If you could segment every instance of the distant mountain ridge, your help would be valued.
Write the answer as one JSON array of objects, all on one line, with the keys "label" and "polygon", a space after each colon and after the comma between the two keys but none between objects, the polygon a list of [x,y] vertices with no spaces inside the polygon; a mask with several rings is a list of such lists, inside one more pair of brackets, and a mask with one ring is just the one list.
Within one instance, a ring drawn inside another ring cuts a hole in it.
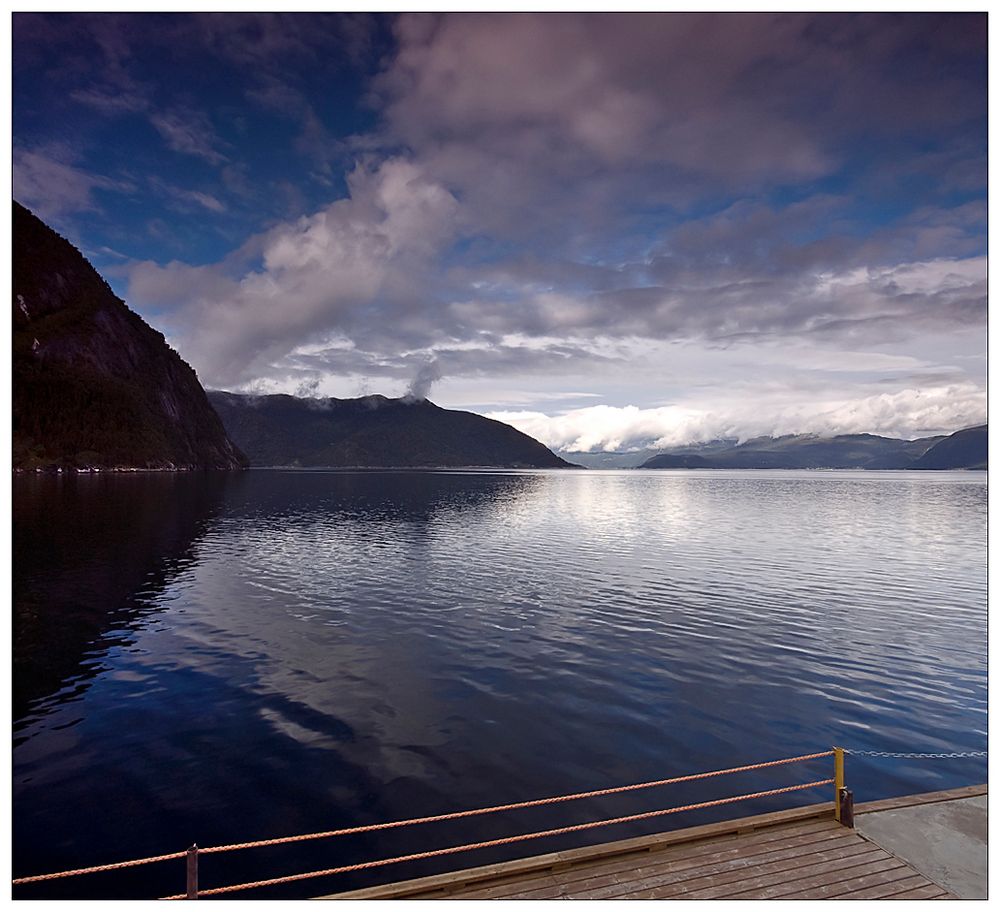
[{"label": "distant mountain ridge", "polygon": [[[607,451],[583,452],[572,450],[556,450],[556,454],[571,462],[595,469],[615,469],[638,468],[646,461],[663,453],[658,449],[644,448],[632,451]],[[671,448],[670,453],[678,455],[692,454],[701,456],[730,448],[740,442],[735,438],[729,438]]]},{"label": "distant mountain ridge", "polygon": [[163,336],[131,311],[76,248],[15,201],[13,205],[13,464],[16,469],[109,468],[122,467],[156,469],[244,468],[247,460],[231,442],[191,367],[167,344]]},{"label": "distant mountain ridge", "polygon": [[915,469],[928,470],[953,468],[986,469],[988,461],[988,425],[982,425],[958,431],[942,439],[928,450],[909,467]]},{"label": "distant mountain ridge", "polygon": [[377,395],[351,399],[305,399],[284,395],[251,396],[211,390],[208,395],[232,439],[245,451],[254,466],[351,467],[466,467],[563,468],[572,465],[551,452],[543,444],[506,424],[468,412],[443,409],[425,399],[391,398]]},{"label": "distant mountain ridge", "polygon": [[906,440],[869,434],[840,435],[829,437],[814,435],[788,435],[775,438],[761,437],[721,448],[710,444],[701,452],[697,446],[680,448],[662,453],[643,462],[638,468],[805,469],[985,469],[987,460],[987,425],[959,431],[951,435]]},{"label": "distant mountain ridge", "polygon": [[601,451],[587,452],[562,450],[556,449],[554,453],[570,462],[590,469],[609,470],[635,468],[643,462],[659,453],[656,449],[646,449],[634,451],[612,452]]}]

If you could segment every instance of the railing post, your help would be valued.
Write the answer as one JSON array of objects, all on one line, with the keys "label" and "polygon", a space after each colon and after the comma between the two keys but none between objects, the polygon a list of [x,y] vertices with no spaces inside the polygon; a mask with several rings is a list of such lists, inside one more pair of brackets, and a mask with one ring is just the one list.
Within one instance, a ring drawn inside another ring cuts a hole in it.
[{"label": "railing post", "polygon": [[198,849],[197,844],[193,844],[187,851],[186,862],[186,899],[198,899]]},{"label": "railing post", "polygon": [[840,802],[841,808],[841,824],[849,828],[854,828],[854,810],[853,793],[847,788],[841,789],[841,798]]},{"label": "railing post", "polygon": [[844,770],[844,750],[838,747],[834,747],[834,771],[835,803],[835,820],[842,823],[842,793],[845,787]]}]

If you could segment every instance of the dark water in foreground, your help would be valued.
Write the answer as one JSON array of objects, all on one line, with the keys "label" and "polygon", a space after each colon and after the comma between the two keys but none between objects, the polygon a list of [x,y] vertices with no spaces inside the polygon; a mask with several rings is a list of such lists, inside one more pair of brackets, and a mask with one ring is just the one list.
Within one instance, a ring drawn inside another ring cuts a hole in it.
[{"label": "dark water in foreground", "polygon": [[[949,752],[986,747],[986,473],[705,472],[369,473],[256,471],[244,474],[20,478],[14,480],[14,876],[21,876],[166,852],[503,803],[769,760],[830,748]],[[403,831],[202,858],[202,887],[286,874],[827,778],[829,760],[732,777]],[[259,898],[300,897],[827,799],[829,787],[497,849],[258,891]],[[851,757],[847,777],[859,801],[986,781],[985,760],[906,761]],[[182,861],[21,889],[15,896],[120,897],[182,891]]]}]

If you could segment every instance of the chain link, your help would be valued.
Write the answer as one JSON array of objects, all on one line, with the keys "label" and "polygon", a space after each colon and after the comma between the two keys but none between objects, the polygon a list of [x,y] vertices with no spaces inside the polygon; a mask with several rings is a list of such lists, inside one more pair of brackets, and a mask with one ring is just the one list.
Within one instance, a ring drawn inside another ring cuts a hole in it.
[{"label": "chain link", "polygon": [[877,758],[928,759],[949,759],[987,757],[988,751],[977,751],[942,753],[896,752],[864,750],[857,750],[844,748],[845,753],[856,756],[865,756]]}]

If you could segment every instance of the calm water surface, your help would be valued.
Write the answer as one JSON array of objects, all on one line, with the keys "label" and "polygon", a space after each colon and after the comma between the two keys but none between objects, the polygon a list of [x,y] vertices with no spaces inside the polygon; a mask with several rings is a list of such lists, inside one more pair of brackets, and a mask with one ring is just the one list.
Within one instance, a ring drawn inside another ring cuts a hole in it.
[{"label": "calm water surface", "polygon": [[[260,471],[238,474],[17,478],[14,483],[14,875],[19,876],[173,851],[516,801],[779,758],[830,748],[944,752],[981,750],[986,743],[986,473],[714,472],[349,473]],[[828,778],[829,760],[734,777],[398,832],[202,858],[204,888]],[[258,891],[258,897],[304,896],[831,798],[828,788],[459,856]],[[858,801],[986,781],[984,760],[907,761],[851,757],[847,775]],[[23,897],[164,895],[183,889],[181,861],[23,889]]]}]

